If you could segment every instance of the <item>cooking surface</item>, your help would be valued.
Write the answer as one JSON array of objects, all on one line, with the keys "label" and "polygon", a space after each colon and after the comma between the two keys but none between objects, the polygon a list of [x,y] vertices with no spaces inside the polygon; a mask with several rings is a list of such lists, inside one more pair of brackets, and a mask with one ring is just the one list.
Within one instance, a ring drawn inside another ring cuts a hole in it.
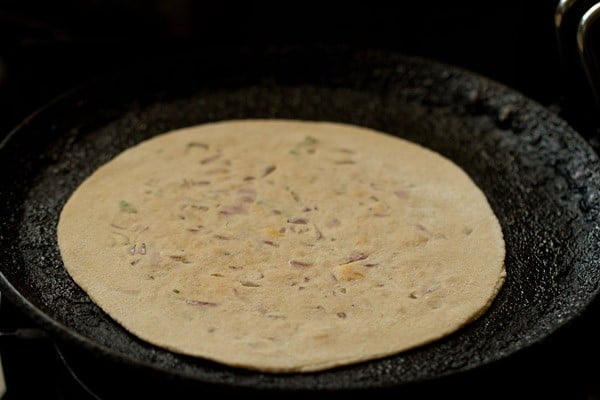
[{"label": "cooking surface", "polygon": [[[574,113],[561,108],[562,96],[558,91],[548,90],[553,86],[543,84],[543,78],[552,81],[556,69],[541,66],[540,56],[544,56],[545,65],[553,65],[552,43],[537,47],[531,55],[526,52],[527,43],[540,34],[531,32],[522,25],[526,15],[533,16],[533,11],[508,2],[509,7],[501,9],[501,16],[517,18],[514,27],[509,27],[493,18],[490,23],[506,35],[500,37],[480,21],[484,13],[476,7],[468,11],[452,10],[458,20],[474,21],[449,35],[457,42],[448,43],[443,30],[454,25],[446,20],[442,9],[427,27],[408,25],[427,34],[416,39],[408,27],[397,28],[378,26],[374,20],[380,18],[384,26],[390,17],[384,8],[371,10],[373,18],[367,26],[375,31],[365,37],[355,32],[349,39],[361,44],[375,43],[433,57],[467,67],[502,81],[560,112],[574,125],[581,126],[583,132],[590,139],[595,131],[593,126],[584,126],[581,119],[574,120]],[[117,68],[130,59],[136,59],[142,49],[148,49],[151,45],[137,35],[125,36],[131,41],[127,44],[138,43],[134,50],[112,38],[97,37],[91,41],[88,31],[70,41],[56,43],[37,39],[23,44],[23,36],[31,40],[30,33],[20,25],[10,32],[15,42],[7,42],[3,56],[5,75],[0,84],[0,101],[9,111],[0,120],[0,127],[6,130],[47,100],[65,89],[109,68]],[[499,378],[526,383],[526,392],[552,394],[560,392],[576,398],[598,395],[598,383],[594,378],[599,375],[600,353],[598,344],[593,341],[599,333],[591,322],[600,315],[596,304],[584,316],[543,343],[510,360],[474,373],[475,377],[491,384]],[[38,352],[32,353],[30,346],[17,344],[2,356],[10,388],[11,380],[18,383],[27,370],[28,382],[32,379],[32,370],[23,368],[18,374],[19,363],[16,348],[39,359]],[[485,47],[475,58],[472,52],[476,46],[469,41],[459,41],[469,36],[470,30],[483,30],[495,50]],[[192,46],[178,42],[177,52],[200,48],[207,43],[200,37]],[[466,389],[469,379],[465,378],[446,383],[459,393]],[[330,34],[326,38],[339,40],[342,33],[318,25],[315,29]],[[54,352],[40,350],[49,364],[57,362]],[[288,39],[301,43],[307,39],[289,34],[280,40]],[[1,319],[2,326],[12,326],[17,318]],[[260,33],[256,33],[248,40],[259,42],[266,40]],[[1,15],[14,23],[14,9]],[[552,34],[547,25],[536,19],[536,23],[543,27],[540,31]],[[47,380],[47,370],[38,370],[40,379]],[[514,394],[509,387],[502,387],[501,391]],[[68,27],[81,34],[81,27]],[[163,27],[165,34],[172,34],[168,27]],[[423,389],[429,391],[433,387],[449,387],[436,385]],[[351,16],[357,17],[359,10],[354,10]],[[551,19],[552,10],[544,9]],[[236,37],[227,37],[228,42],[235,41]],[[389,37],[401,37],[397,43]],[[21,385],[21,391],[32,390]],[[540,67],[541,74],[534,69]],[[593,365],[590,370],[585,364]],[[407,17],[399,16],[405,22]]]}]

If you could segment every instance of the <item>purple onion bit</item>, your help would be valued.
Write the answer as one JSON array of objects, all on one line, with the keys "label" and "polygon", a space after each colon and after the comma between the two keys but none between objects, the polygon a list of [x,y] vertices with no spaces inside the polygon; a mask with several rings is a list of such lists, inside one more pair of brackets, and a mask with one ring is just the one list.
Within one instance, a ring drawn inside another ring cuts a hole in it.
[{"label": "purple onion bit", "polygon": [[375,267],[379,265],[379,263],[367,263],[363,265],[366,267]]},{"label": "purple onion bit", "polygon": [[409,196],[409,192],[404,190],[397,190],[393,192],[396,196],[397,197],[402,199],[404,198],[408,198]]},{"label": "purple onion bit", "polygon": [[305,218],[299,217],[292,217],[294,218],[290,218],[286,221],[289,223],[298,224],[307,224],[308,222],[309,221]]},{"label": "purple onion bit", "polygon": [[186,300],[186,304],[196,306],[208,306],[213,307],[218,305],[217,303],[204,301],[194,300],[188,300],[190,299]]},{"label": "purple onion bit", "polygon": [[290,260],[289,263],[291,266],[296,267],[304,268],[305,267],[309,267],[313,265],[312,263],[299,261],[295,260]]},{"label": "purple onion bit", "polygon": [[229,206],[225,206],[220,209],[219,214],[222,215],[226,216],[233,215],[246,214],[247,212],[245,208],[241,206],[237,205],[233,205]]},{"label": "purple onion bit", "polygon": [[242,202],[246,202],[251,203],[255,201],[256,197],[256,191],[252,188],[243,188],[238,190],[238,193]]},{"label": "purple onion bit", "polygon": [[346,264],[351,263],[362,260],[368,258],[368,254],[361,252],[357,252],[351,254],[346,263]]}]

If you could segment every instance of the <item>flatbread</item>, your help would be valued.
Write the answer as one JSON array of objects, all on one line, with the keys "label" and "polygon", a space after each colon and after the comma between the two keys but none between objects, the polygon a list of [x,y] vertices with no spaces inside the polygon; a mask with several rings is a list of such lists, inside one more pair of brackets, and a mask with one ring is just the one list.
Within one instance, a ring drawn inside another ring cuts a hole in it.
[{"label": "flatbread", "polygon": [[505,280],[505,249],[501,227],[484,194],[462,169],[436,152],[394,136],[361,127],[337,123],[284,120],[235,120],[201,125],[162,134],[141,143],[116,156],[86,179],[63,207],[57,230],[59,247],[67,271],[95,303],[132,334],[161,348],[238,367],[271,372],[315,371],[391,355],[442,338],[480,316],[489,306]]}]

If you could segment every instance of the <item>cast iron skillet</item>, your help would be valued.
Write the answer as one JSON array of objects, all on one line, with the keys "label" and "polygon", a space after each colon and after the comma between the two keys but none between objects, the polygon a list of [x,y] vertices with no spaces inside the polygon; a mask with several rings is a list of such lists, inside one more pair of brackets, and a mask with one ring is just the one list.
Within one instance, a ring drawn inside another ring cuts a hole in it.
[{"label": "cast iron skillet", "polygon": [[[400,387],[411,382],[427,381],[490,364],[537,343],[580,314],[600,290],[599,159],[583,139],[558,117],[515,91],[473,73],[427,60],[379,51],[321,48],[307,49],[279,48],[233,52],[223,51],[138,64],[122,73],[112,74],[65,95],[25,120],[0,145],[0,167],[4,174],[0,180],[1,292],[61,341],[102,360],[209,388],[250,389],[264,391],[335,391]],[[425,145],[457,162],[484,191],[501,223],[506,242],[507,281],[488,312],[472,324],[443,340],[391,357],[315,373],[299,374],[270,374],[246,371],[171,353],[138,340],[107,317],[65,273],[57,246],[55,230],[60,210],[71,193],[90,173],[121,151],[142,140],[171,129],[217,120],[254,117],[323,120],[351,123],[378,129]],[[149,379],[143,384],[153,387]]]}]

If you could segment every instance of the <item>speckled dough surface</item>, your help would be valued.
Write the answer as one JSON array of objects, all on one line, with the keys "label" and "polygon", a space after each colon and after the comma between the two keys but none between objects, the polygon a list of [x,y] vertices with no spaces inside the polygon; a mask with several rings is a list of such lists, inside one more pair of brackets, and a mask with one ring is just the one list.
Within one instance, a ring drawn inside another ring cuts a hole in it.
[{"label": "speckled dough surface", "polygon": [[102,309],[137,337],[167,349],[239,367],[272,372],[314,371],[390,355],[436,340],[462,327],[485,311],[505,281],[504,244],[501,228],[483,193],[458,166],[434,152],[402,139],[361,127],[336,123],[282,120],[236,120],[196,126],[159,135],[125,151],[93,173],[73,194],[61,212],[57,235],[62,258],[70,275]]}]

